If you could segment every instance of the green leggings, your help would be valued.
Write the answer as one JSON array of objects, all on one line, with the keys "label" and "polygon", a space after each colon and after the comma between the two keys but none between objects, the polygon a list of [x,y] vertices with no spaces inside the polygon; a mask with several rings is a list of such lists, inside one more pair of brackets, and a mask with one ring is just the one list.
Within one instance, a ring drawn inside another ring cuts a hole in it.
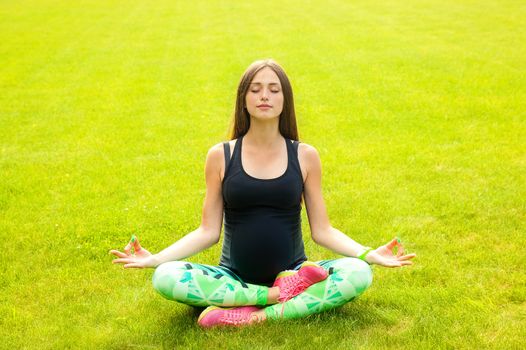
[{"label": "green leggings", "polygon": [[317,261],[316,263],[328,271],[328,278],[311,286],[302,293],[284,303],[280,303],[267,306],[267,300],[269,287],[245,283],[231,271],[221,266],[213,266],[182,261],[174,261],[163,263],[156,268],[152,278],[154,288],[165,298],[192,306],[203,307],[211,305],[227,307],[249,305],[264,307],[267,319],[292,319],[306,316],[338,307],[352,300],[364,292],[372,282],[372,271],[370,266],[364,261],[354,258],[347,257],[338,259]]}]

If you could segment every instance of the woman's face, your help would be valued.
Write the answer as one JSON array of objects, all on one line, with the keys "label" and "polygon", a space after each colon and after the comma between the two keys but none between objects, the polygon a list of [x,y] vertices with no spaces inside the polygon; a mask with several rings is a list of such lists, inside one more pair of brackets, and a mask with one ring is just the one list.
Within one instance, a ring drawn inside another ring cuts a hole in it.
[{"label": "woman's face", "polygon": [[248,112],[252,117],[264,119],[269,119],[279,117],[283,109],[283,102],[284,98],[280,81],[276,73],[270,67],[265,67],[256,74],[253,79],[246,94],[245,101]]}]

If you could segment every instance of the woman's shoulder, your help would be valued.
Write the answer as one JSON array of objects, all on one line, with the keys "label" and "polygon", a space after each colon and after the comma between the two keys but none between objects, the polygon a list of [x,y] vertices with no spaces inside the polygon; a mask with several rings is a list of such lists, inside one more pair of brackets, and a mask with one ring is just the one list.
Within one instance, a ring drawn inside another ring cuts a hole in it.
[{"label": "woman's shoulder", "polygon": [[313,157],[318,156],[319,158],[319,154],[316,148],[313,146],[309,144],[302,142],[300,142],[298,146],[298,152],[299,156],[300,154],[304,155],[308,157]]},{"label": "woman's shoulder", "polygon": [[235,140],[230,140],[221,142],[214,145],[208,150],[208,155],[206,156],[220,162],[224,157],[224,143],[228,142],[230,146],[230,150],[231,154],[232,155],[235,144],[237,141],[237,139],[233,139]]},{"label": "woman's shoulder", "polygon": [[237,140],[238,139],[235,139],[231,140],[226,140],[216,144],[210,147],[209,152],[212,151],[222,151],[224,148],[224,144],[228,142],[231,148],[234,146]]},{"label": "woman's shoulder", "polygon": [[314,169],[320,168],[321,164],[319,153],[315,147],[309,144],[300,141],[298,148],[298,159],[305,179],[309,173]]}]

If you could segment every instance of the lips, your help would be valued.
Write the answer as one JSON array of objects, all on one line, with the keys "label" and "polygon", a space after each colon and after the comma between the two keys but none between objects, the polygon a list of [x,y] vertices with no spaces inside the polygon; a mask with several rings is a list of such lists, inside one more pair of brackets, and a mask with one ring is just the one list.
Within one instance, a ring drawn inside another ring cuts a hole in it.
[{"label": "lips", "polygon": [[272,106],[264,104],[262,104],[260,105],[256,106],[259,108],[268,108],[272,107]]}]

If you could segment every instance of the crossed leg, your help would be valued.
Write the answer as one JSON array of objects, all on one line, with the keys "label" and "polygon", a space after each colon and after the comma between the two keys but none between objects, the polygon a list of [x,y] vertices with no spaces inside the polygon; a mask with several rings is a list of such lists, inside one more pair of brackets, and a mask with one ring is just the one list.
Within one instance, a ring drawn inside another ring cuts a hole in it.
[{"label": "crossed leg", "polygon": [[[159,265],[152,276],[154,288],[165,298],[190,305],[202,307],[212,305],[227,307],[234,306],[256,305],[262,307],[269,304],[269,287],[245,283],[236,276],[230,274],[220,267],[179,261],[173,261]],[[372,281],[372,271],[370,266],[364,261],[354,258],[339,258],[341,259],[325,260],[315,262],[328,271],[328,278],[311,286],[302,293],[284,303],[271,305],[261,309],[257,313],[259,319],[291,319],[303,317],[338,307],[352,300],[364,292],[370,285]]]},{"label": "crossed leg", "polygon": [[225,270],[219,267],[182,261],[172,261],[161,264],[157,267],[152,277],[153,286],[161,295],[167,299],[194,306],[204,307],[212,305],[221,306],[235,306],[254,305],[263,306],[267,305],[269,293],[269,288],[265,286],[250,284],[244,282],[236,276],[230,274]]},{"label": "crossed leg", "polygon": [[282,304],[277,304],[264,308],[258,312],[259,319],[291,319],[304,317],[313,314],[339,307],[361,295],[372,284],[372,271],[370,266],[365,262],[359,259],[346,257],[338,259],[317,261],[316,263],[328,271],[329,275],[326,279],[311,286],[302,293]]}]

